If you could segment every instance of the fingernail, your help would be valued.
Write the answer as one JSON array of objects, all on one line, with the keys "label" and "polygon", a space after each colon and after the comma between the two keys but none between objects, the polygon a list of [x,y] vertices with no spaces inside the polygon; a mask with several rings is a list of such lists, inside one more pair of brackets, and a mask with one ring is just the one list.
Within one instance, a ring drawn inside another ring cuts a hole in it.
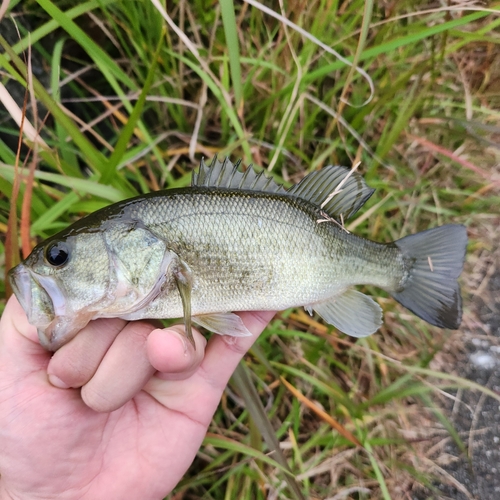
[{"label": "fingernail", "polygon": [[189,344],[187,341],[186,336],[182,333],[178,331],[173,329],[169,329],[168,331],[176,336],[182,342],[184,350],[184,356],[186,357],[188,356]]},{"label": "fingernail", "polygon": [[71,387],[69,386],[56,376],[52,374],[49,374],[48,377],[50,383],[54,386],[61,389],[67,389]]}]

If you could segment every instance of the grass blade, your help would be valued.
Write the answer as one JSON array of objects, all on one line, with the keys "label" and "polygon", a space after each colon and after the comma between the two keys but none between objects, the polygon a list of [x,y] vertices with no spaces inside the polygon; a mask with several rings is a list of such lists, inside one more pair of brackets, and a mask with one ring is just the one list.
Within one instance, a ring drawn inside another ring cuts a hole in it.
[{"label": "grass blade", "polygon": [[[34,174],[35,178],[58,184],[79,192],[96,196],[112,202],[116,202],[125,198],[126,194],[119,190],[111,186],[100,184],[94,180],[82,179],[36,170]],[[0,175],[2,175],[7,179],[13,181],[15,170],[13,166],[0,163]]]},{"label": "grass blade", "polygon": [[243,96],[241,73],[240,52],[236,21],[234,9],[234,4],[233,0],[220,0],[222,19],[225,35],[227,48],[229,56],[229,60],[232,85],[233,85],[235,105],[237,111],[239,112],[243,104],[242,100]]},{"label": "grass blade", "polygon": [[327,423],[355,446],[362,446],[361,442],[350,432],[343,426],[320,408],[309,399],[307,398],[283,377],[281,377],[281,381],[285,386],[295,397]]},{"label": "grass blade", "polygon": [[129,141],[133,134],[137,123],[140,118],[149,91],[153,82],[165,35],[165,30],[161,35],[149,69],[147,75],[143,88],[131,114],[121,132],[113,152],[108,161],[100,181],[104,184],[110,183],[117,167],[124,155],[128,146]]},{"label": "grass blade", "polygon": [[252,381],[248,373],[246,366],[241,362],[233,375],[233,379],[239,390],[240,394],[246,402],[246,407],[257,426],[270,450],[275,454],[277,462],[282,466],[284,470],[289,471],[290,474],[285,474],[285,479],[290,489],[298,500],[305,500],[305,499],[298,484],[295,480],[291,472],[286,459],[282,452],[274,430],[263,405]]}]

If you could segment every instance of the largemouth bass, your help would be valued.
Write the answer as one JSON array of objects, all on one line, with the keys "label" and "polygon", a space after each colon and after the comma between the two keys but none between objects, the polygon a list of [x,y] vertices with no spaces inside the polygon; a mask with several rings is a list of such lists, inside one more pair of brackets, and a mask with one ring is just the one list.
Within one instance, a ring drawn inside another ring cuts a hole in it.
[{"label": "largemouth bass", "polygon": [[193,174],[192,187],[154,192],[111,205],[87,216],[36,246],[28,258],[9,273],[12,286],[31,323],[37,327],[41,344],[54,351],[73,338],[91,319],[115,317],[132,320],[147,318],[184,318],[188,338],[192,341],[191,320],[218,334],[237,336],[251,335],[234,311],[257,310],[279,310],[303,305],[310,314],[314,312],[349,336],[364,337],[374,333],[382,323],[382,311],[376,301],[351,287],[361,284],[375,285],[387,291],[405,307],[432,325],[455,330],[461,323],[461,295],[457,279],[462,270],[467,240],[465,226],[447,225],[408,236],[392,243],[377,243],[349,233],[343,226],[343,221],[353,216],[373,193],[359,174],[344,167],[332,166],[311,173],[287,191],[272,179],[249,168],[243,173],[227,159],[223,162],[215,159],[209,167],[202,161],[198,173]]}]

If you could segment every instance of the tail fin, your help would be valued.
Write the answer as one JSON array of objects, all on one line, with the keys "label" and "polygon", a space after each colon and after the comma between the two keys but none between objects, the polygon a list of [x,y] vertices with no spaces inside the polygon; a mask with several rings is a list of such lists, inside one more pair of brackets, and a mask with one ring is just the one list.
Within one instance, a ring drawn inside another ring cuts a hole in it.
[{"label": "tail fin", "polygon": [[393,297],[404,306],[430,324],[440,327],[452,329],[457,329],[461,323],[462,313],[462,303],[459,285],[457,281],[463,267],[467,242],[466,227],[459,225],[446,225],[405,237],[395,242],[402,252],[407,268],[407,277],[401,289],[392,293]]}]

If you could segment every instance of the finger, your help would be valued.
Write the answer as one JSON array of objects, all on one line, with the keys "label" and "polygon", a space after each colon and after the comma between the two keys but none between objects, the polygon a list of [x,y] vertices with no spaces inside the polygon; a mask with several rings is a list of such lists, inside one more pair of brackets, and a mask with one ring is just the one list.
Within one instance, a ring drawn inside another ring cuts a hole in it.
[{"label": "finger", "polygon": [[90,408],[100,412],[110,412],[120,407],[138,393],[149,378],[157,371],[149,362],[146,350],[147,337],[156,327],[146,321],[128,322],[108,349],[93,376],[82,388],[81,394],[84,401]]},{"label": "finger", "polygon": [[166,329],[158,329],[153,331],[149,336],[147,342],[147,353],[151,364],[158,372],[157,377],[164,380],[182,380],[190,377],[196,370],[202,362],[207,342],[205,338],[195,329],[193,329],[193,336],[197,350],[194,350],[190,342],[188,342],[184,333],[184,326],[177,325]]},{"label": "finger", "polygon": [[224,389],[237,366],[245,354],[251,347],[276,313],[275,311],[254,311],[252,312],[244,312],[238,313],[248,330],[252,333],[252,337],[239,337],[239,338],[219,336],[213,336],[208,344],[206,351],[204,360],[201,367],[203,371],[207,376],[211,385]]},{"label": "finger", "polygon": [[2,359],[2,366],[10,373],[13,369],[16,374],[20,375],[24,372],[32,372],[39,369],[45,369],[50,358],[51,354],[47,351],[39,344],[37,331],[35,327],[29,324],[25,313],[15,296],[11,296],[6,305],[0,321],[0,355]]},{"label": "finger", "polygon": [[275,313],[267,311],[265,312],[252,312],[238,313],[252,336],[236,338],[216,335],[212,336],[205,350],[205,356],[199,368],[191,377],[179,381],[163,380],[153,376],[144,389],[161,404],[170,409],[186,415],[191,419],[207,427],[218,404],[224,388],[239,362],[264,329]]},{"label": "finger", "polygon": [[124,320],[116,319],[99,319],[91,322],[75,336],[72,340],[55,352],[47,368],[50,383],[55,386],[61,388],[78,388],[86,384],[93,376],[109,348],[128,322]]},{"label": "finger", "polygon": [[[190,344],[179,338],[180,329],[175,329],[170,333],[165,333],[150,323],[142,322],[133,322],[127,324],[116,338],[105,354],[93,376],[82,388],[82,398],[89,407],[101,412],[110,412],[120,407],[136,395],[159,369],[166,372],[163,376],[174,379],[189,376],[199,364],[203,356],[205,341],[199,332],[195,332],[196,352]],[[154,333],[152,341],[148,341],[150,334]]]}]

